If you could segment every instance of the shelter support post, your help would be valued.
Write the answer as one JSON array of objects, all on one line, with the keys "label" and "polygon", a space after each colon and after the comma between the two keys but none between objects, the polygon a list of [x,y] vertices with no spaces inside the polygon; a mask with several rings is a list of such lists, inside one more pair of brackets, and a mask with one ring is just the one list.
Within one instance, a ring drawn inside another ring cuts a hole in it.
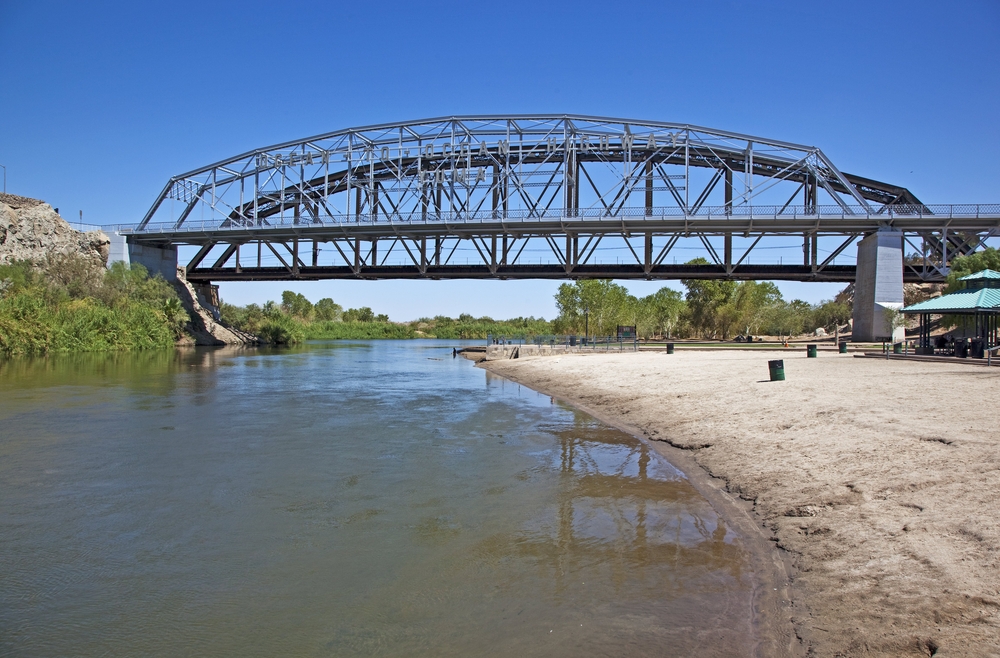
[{"label": "shelter support post", "polygon": [[933,354],[933,348],[931,344],[930,331],[931,322],[929,313],[922,313],[920,316],[920,325],[919,346],[916,354],[924,354],[928,355]]}]

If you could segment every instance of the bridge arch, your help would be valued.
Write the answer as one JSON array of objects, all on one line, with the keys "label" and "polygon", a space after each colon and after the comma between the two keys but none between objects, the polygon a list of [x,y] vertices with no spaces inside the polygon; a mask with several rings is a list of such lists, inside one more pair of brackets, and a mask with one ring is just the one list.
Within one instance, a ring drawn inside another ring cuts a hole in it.
[{"label": "bridge arch", "polygon": [[368,222],[386,219],[445,218],[451,220],[558,216],[581,217],[654,215],[744,214],[751,207],[810,214],[825,206],[846,214],[881,212],[890,207],[900,210],[920,206],[919,200],[905,188],[841,172],[819,148],[685,124],[571,115],[519,115],[511,116],[458,116],[346,129],[255,150],[171,178],[137,228],[155,225],[179,228],[193,218],[226,226],[267,226],[284,223],[315,223],[342,218]]}]

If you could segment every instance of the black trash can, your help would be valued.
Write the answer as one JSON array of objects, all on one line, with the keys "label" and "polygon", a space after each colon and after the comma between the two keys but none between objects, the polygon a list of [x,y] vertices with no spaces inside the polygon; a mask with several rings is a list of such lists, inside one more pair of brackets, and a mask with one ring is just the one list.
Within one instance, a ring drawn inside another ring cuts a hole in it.
[{"label": "black trash can", "polygon": [[955,356],[959,358],[968,358],[969,347],[967,342],[963,339],[961,340],[955,340],[954,345]]},{"label": "black trash can", "polygon": [[666,350],[667,354],[673,354],[675,346],[674,343],[667,343],[666,348]]},{"label": "black trash can", "polygon": [[846,354],[848,350],[847,351],[848,344],[847,346],[847,342],[840,342],[839,345],[839,353],[842,354]]},{"label": "black trash can", "polygon": [[783,366],[783,360],[769,360],[768,362],[770,381],[785,381],[785,376]]},{"label": "black trash can", "polygon": [[981,338],[976,338],[971,341],[970,355],[972,358],[976,358],[980,359],[985,358],[985,347],[984,342]]},{"label": "black trash can", "polygon": [[893,353],[896,354],[902,354],[903,352],[903,344],[900,342],[898,342],[893,344]]},{"label": "black trash can", "polygon": [[577,344],[577,336],[575,335],[570,335],[569,338],[569,343],[570,347],[575,347]]}]

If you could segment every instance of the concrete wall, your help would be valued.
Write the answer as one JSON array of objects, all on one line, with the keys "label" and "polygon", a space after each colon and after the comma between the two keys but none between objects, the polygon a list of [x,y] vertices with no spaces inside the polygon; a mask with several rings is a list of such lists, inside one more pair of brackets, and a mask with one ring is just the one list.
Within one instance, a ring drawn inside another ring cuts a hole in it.
[{"label": "concrete wall", "polygon": [[151,275],[159,273],[168,281],[177,281],[177,250],[175,246],[156,247],[147,245],[128,243],[128,258],[130,263],[137,263],[145,266]]},{"label": "concrete wall", "polygon": [[[886,230],[871,234],[858,243],[857,271],[853,310],[853,340],[866,342],[886,339],[890,337],[891,330],[885,318],[885,310],[889,308],[898,309],[903,306],[903,237],[901,232]],[[891,339],[902,340],[904,330],[900,327]]]},{"label": "concrete wall", "polygon": [[109,256],[107,264],[109,268],[113,262],[122,261],[129,265],[129,257],[127,240],[126,236],[120,234],[116,232],[112,232],[109,236],[110,243],[109,248]]}]

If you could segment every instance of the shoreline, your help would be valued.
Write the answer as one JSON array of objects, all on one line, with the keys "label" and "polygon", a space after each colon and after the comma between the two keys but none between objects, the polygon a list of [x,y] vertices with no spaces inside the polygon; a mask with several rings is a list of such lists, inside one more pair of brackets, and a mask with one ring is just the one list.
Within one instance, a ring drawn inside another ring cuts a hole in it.
[{"label": "shoreline", "polygon": [[[1000,377],[958,364],[898,362],[831,354],[807,361],[804,353],[729,352],[582,354],[478,362],[484,369],[567,403],[645,441],[680,469],[745,541],[755,573],[753,616],[759,634],[757,655],[1000,656],[1000,535],[991,494],[1000,488],[1000,432],[993,430],[988,403],[1000,393]],[[785,358],[789,382],[767,382],[767,357]],[[924,384],[930,400],[922,405],[919,390]],[[980,397],[980,407],[960,403]]]},{"label": "shoreline", "polygon": [[506,372],[502,373],[490,366],[499,362],[482,359],[482,353],[473,352],[464,355],[467,359],[476,361],[476,366],[567,404],[591,416],[609,426],[620,430],[644,442],[680,471],[732,529],[737,532],[748,555],[748,562],[754,574],[754,584],[751,605],[751,622],[755,630],[755,657],[783,657],[804,655],[791,623],[787,619],[790,613],[789,572],[791,564],[782,551],[774,549],[774,536],[755,519],[751,502],[730,495],[723,480],[711,473],[695,461],[689,451],[663,441],[653,440],[641,429],[575,399],[570,398]]}]

